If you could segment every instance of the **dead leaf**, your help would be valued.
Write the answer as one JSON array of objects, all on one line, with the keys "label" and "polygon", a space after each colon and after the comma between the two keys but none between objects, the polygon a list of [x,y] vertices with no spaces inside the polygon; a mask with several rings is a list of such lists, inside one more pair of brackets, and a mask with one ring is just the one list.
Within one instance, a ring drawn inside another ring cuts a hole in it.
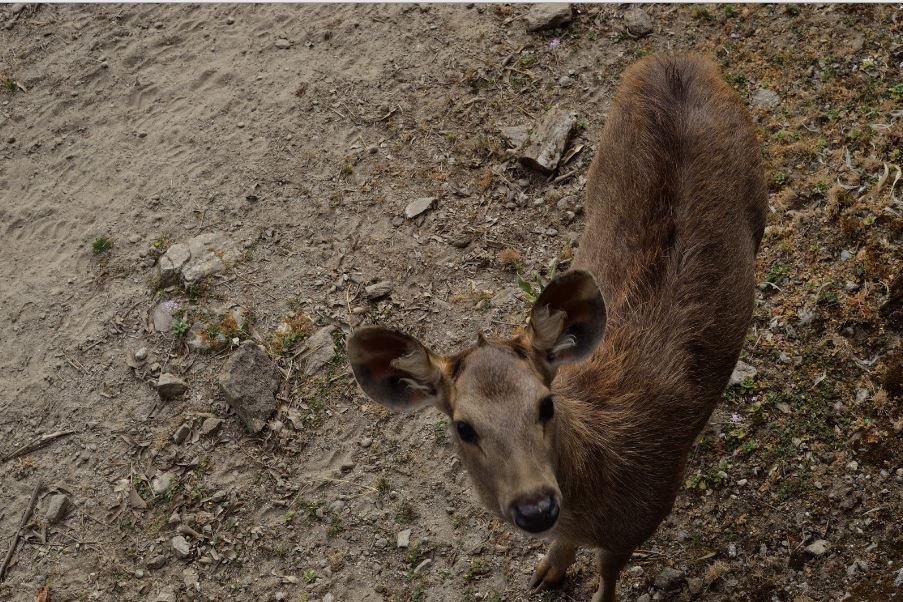
[{"label": "dead leaf", "polygon": [[48,586],[44,586],[41,590],[38,591],[35,598],[35,602],[50,602],[51,598],[50,597],[50,590]]}]

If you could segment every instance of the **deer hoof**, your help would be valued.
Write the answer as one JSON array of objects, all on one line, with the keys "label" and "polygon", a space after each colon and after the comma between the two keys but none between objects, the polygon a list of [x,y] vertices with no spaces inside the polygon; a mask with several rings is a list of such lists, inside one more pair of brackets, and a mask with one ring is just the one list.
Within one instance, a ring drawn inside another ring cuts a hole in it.
[{"label": "deer hoof", "polygon": [[531,582],[531,589],[538,590],[553,589],[559,587],[563,582],[565,578],[567,567],[555,567],[548,559],[548,555],[537,563]]}]

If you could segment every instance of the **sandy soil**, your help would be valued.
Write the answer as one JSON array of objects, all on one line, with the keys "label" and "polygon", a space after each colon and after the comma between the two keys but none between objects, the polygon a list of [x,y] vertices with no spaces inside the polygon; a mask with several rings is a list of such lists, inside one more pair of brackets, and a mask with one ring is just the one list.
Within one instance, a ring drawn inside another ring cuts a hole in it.
[{"label": "sandy soil", "polygon": [[[619,73],[642,54],[696,48],[718,58],[726,77],[749,102],[766,149],[771,213],[759,265],[760,290],[744,360],[759,372],[731,390],[696,449],[673,515],[630,563],[619,588],[625,600],[886,600],[903,598],[903,462],[900,341],[901,157],[903,100],[901,14],[896,6],[650,6],[653,33],[639,39],[625,34],[624,6],[582,6],[566,29],[527,34],[523,6],[3,6],[0,16],[0,455],[55,431],[73,431],[43,448],[0,463],[0,533],[4,551],[38,482],[45,486],[0,592],[1,600],[30,600],[47,590],[54,600],[589,600],[597,579],[590,552],[582,552],[563,591],[531,596],[526,581],[543,547],[486,515],[470,491],[438,412],[394,417],[366,401],[350,379],[342,354],[344,336],[359,322],[402,327],[442,351],[470,342],[478,329],[504,334],[523,321],[528,306],[516,279],[566,267],[579,233],[585,173]],[[252,319],[229,335],[264,342],[282,370],[279,411],[262,434],[252,437],[228,410],[216,382],[230,347],[204,352],[188,347],[183,329],[197,323],[209,332],[212,307],[239,303]],[[578,111],[580,152],[551,179],[530,174],[509,159],[499,128],[533,124],[554,103]],[[154,259],[169,246],[207,232],[223,232],[241,254],[230,268],[189,289],[160,289]],[[310,377],[298,368],[305,337],[326,324],[337,326],[334,358]],[[157,366],[188,381],[186,396],[163,403],[155,388]],[[166,300],[182,310],[165,333],[153,329],[151,313]],[[401,217],[410,200],[436,196],[436,207],[412,221]],[[62,493],[72,504],[57,522],[47,519],[52,497]],[[389,296],[370,301],[364,287],[387,279]],[[680,571],[670,588],[654,584],[665,566]],[[213,415],[225,419],[220,430],[203,436],[202,422]],[[397,533],[411,529],[410,547],[397,548]],[[177,535],[190,547],[184,559],[172,547]],[[190,430],[182,444],[172,439],[182,425]]]}]

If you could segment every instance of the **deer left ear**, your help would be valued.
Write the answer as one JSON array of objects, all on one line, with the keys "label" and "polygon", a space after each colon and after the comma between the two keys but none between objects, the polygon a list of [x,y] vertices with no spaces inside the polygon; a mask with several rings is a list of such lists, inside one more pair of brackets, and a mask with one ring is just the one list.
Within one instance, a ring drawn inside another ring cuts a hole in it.
[{"label": "deer left ear", "polygon": [[594,277],[588,271],[574,270],[561,275],[547,285],[531,310],[528,338],[532,347],[547,360],[553,369],[563,364],[577,362],[589,357],[602,339],[605,331],[607,314],[604,300]]}]

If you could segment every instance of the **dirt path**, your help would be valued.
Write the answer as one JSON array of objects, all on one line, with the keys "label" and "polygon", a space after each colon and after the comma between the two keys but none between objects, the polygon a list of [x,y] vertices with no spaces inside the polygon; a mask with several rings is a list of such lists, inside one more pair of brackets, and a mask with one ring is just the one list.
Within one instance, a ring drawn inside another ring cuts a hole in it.
[{"label": "dirt path", "polygon": [[[758,373],[731,390],[694,452],[687,483],[669,520],[630,564],[620,586],[626,600],[886,600],[903,597],[903,463],[900,369],[901,161],[903,100],[901,12],[893,6],[651,6],[652,34],[628,36],[621,7],[580,5],[575,21],[563,29],[527,34],[524,5],[124,6],[3,5],[0,19],[0,456],[55,430],[74,433],[0,465],[0,537],[6,546],[39,479],[47,484],[0,590],[0,600],[32,600],[45,584],[57,600],[588,600],[595,587],[592,555],[583,551],[564,592],[530,596],[525,583],[543,547],[487,516],[472,495],[437,412],[392,417],[363,399],[344,365],[343,338],[353,325],[376,322],[403,328],[444,351],[468,343],[479,329],[503,334],[523,321],[527,306],[515,279],[566,267],[582,226],[582,187],[612,92],[624,67],[648,52],[693,48],[717,57],[727,78],[749,102],[765,146],[772,210],[760,261],[760,292],[744,358]],[[223,399],[216,380],[235,338],[263,342],[280,368],[279,410],[261,434],[250,436]],[[570,145],[585,145],[552,179],[532,175],[510,160],[500,128],[533,124],[555,103],[578,112],[578,130]],[[226,269],[190,287],[160,287],[156,258],[172,246],[206,233],[221,233],[237,257]],[[323,366],[305,376],[309,335],[334,325]],[[185,396],[162,402],[154,387],[160,372],[173,373],[189,385]],[[435,196],[434,207],[413,220],[402,216],[409,202]],[[386,280],[389,294],[370,300],[365,287]],[[231,323],[217,307],[237,304],[245,310]],[[190,347],[192,325],[203,346],[222,337],[212,351]],[[162,332],[153,327],[155,309],[169,315]],[[409,547],[398,548],[398,535],[409,528]]]}]

